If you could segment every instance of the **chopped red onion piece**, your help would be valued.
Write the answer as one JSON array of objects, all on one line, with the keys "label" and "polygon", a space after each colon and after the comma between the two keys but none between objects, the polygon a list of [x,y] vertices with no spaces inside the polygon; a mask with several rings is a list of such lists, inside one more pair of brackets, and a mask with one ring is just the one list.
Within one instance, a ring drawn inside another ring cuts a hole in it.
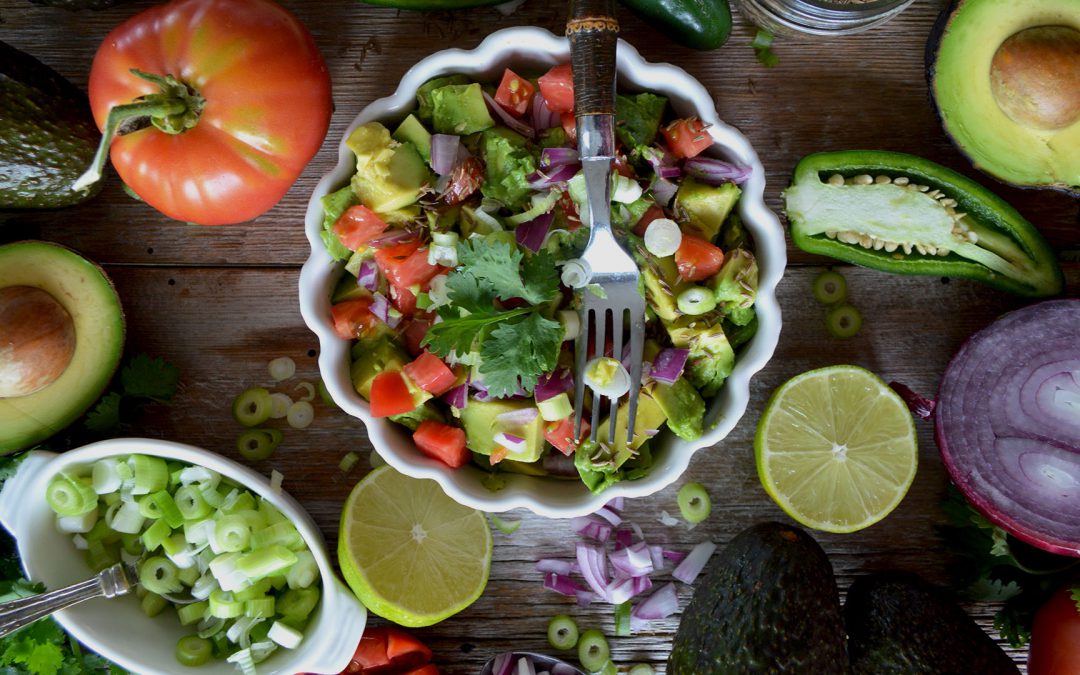
[{"label": "chopped red onion piece", "polygon": [[590,589],[601,597],[607,598],[606,589],[608,583],[606,557],[605,550],[600,546],[594,546],[579,542],[576,547],[577,560],[583,577]]},{"label": "chopped red onion piece", "polygon": [[930,420],[933,416],[936,405],[936,401],[925,397],[915,392],[905,385],[894,381],[889,383],[889,387],[899,394],[913,414],[924,420]]},{"label": "chopped red onion piece", "polygon": [[639,542],[628,547],[616,551],[609,556],[610,561],[615,569],[630,577],[639,577],[655,572],[647,545],[643,542]]},{"label": "chopped red onion piece", "polygon": [[668,512],[661,510],[659,518],[659,522],[665,526],[670,527],[677,526],[679,523],[678,519],[674,518]]},{"label": "chopped red onion piece", "polygon": [[545,573],[544,586],[547,589],[568,597],[575,597],[577,592],[585,590],[582,586],[568,576],[557,574],[553,572]]},{"label": "chopped red onion piece", "polygon": [[493,675],[511,675],[514,664],[514,653],[507,652],[498,655],[494,660],[492,670]]},{"label": "chopped red onion piece", "polygon": [[670,180],[680,178],[682,171],[676,166],[663,166],[657,168],[655,174],[661,179]]},{"label": "chopped red onion piece", "polygon": [[402,229],[393,229],[385,232],[379,237],[369,242],[368,245],[374,248],[379,248],[402,242],[414,238],[415,235],[410,231]]},{"label": "chopped red onion piece", "polygon": [[645,540],[644,534],[640,526],[635,522],[630,522],[630,525],[636,536],[639,541],[644,542]]},{"label": "chopped red onion piece", "polygon": [[375,291],[378,287],[378,270],[377,266],[373,260],[367,259],[362,262],[358,271],[357,280],[358,286],[370,291]]},{"label": "chopped red onion piece", "polygon": [[515,235],[518,244],[526,248],[535,253],[539,251],[549,230],[554,219],[554,212],[548,212],[537,217],[530,221],[521,224],[516,228]]},{"label": "chopped red onion piece", "polygon": [[393,312],[390,304],[386,297],[378,292],[373,293],[373,301],[371,305],[371,312],[378,318],[391,328],[396,328],[400,321],[401,317]]},{"label": "chopped red onion piece", "polygon": [[656,620],[665,618],[678,611],[678,599],[674,583],[668,583],[654,592],[642,602],[635,606],[631,613],[631,617],[645,620]]},{"label": "chopped red onion piece", "polygon": [[538,94],[534,96],[530,112],[531,122],[533,127],[536,131],[540,131],[555,127],[561,126],[561,117],[556,113],[550,111],[543,96]]},{"label": "chopped red onion piece", "polygon": [[651,191],[656,202],[663,207],[667,207],[671,202],[675,196],[678,188],[676,184],[668,180],[662,178],[658,178],[651,184]]},{"label": "chopped red onion piece", "polygon": [[576,568],[575,563],[568,561],[553,559],[542,559],[537,561],[536,568],[538,571],[546,573],[553,573],[564,576],[568,576],[574,572]]},{"label": "chopped red onion piece", "polygon": [[594,539],[601,542],[605,542],[609,539],[612,532],[612,528],[610,524],[592,516],[586,516],[571,519],[571,527],[582,537]]},{"label": "chopped red onion piece", "polygon": [[604,595],[607,602],[617,605],[621,604],[631,599],[635,595],[633,579],[628,577],[617,578],[606,586]]},{"label": "chopped red onion piece", "polygon": [[451,406],[460,410],[466,408],[468,400],[468,385],[463,383],[449,390],[440,397]]},{"label": "chopped red onion piece", "polygon": [[696,157],[685,161],[684,168],[687,173],[707,184],[717,186],[727,182],[733,182],[737,184],[744,183],[750,176],[753,170],[749,167],[715,159],[700,157]]},{"label": "chopped red onion piece", "polygon": [[644,575],[642,576],[632,578],[634,594],[637,595],[651,588],[653,584],[649,576]]},{"label": "chopped red onion piece", "polygon": [[[537,408],[533,407],[521,408],[523,409],[514,410],[498,415],[495,419],[500,425],[512,427],[523,426],[527,425],[535,419],[538,413]],[[477,387],[486,393],[486,387],[480,385]]]},{"label": "chopped red onion piece", "polygon": [[686,556],[686,554],[682,552],[668,549],[664,549],[662,554],[664,558],[673,562],[677,564],[683,560]]},{"label": "chopped red onion piece", "polygon": [[572,165],[563,165],[551,168],[538,170],[527,177],[529,187],[535,190],[541,190],[567,183],[578,171],[578,165],[574,164]]},{"label": "chopped red onion piece", "polygon": [[440,176],[449,175],[457,164],[459,147],[461,147],[459,136],[450,134],[433,134],[431,138],[430,163],[434,172]]},{"label": "chopped red onion piece", "polygon": [[534,389],[534,395],[535,399],[538,403],[547,400],[572,389],[574,385],[573,376],[569,369],[563,368],[543,375],[538,379],[538,383]]},{"label": "chopped red onion piece", "polygon": [[689,355],[689,350],[680,348],[667,348],[660,351],[653,361],[650,376],[655,380],[669,384],[673,384],[682,374]]},{"label": "chopped red onion piece", "polygon": [[530,659],[523,656],[518,659],[515,675],[537,675],[535,668]]},{"label": "chopped red onion piece", "polygon": [[561,166],[571,164],[577,164],[580,160],[578,151],[572,148],[560,147],[549,148],[542,148],[539,164],[541,168],[548,168]]},{"label": "chopped red onion piece", "polygon": [[581,591],[576,594],[577,598],[577,604],[581,607],[587,607],[595,600],[596,594],[590,591]]},{"label": "chopped red onion piece", "polygon": [[616,527],[622,523],[621,517],[613,511],[609,509],[606,506],[599,509],[594,514],[608,521],[611,525]]},{"label": "chopped red onion piece", "polygon": [[666,566],[666,562],[663,553],[663,548],[659,545],[653,545],[649,547],[650,557],[655,571],[663,570]]},{"label": "chopped red onion piece", "polygon": [[617,512],[621,512],[625,507],[625,497],[616,497],[610,501],[604,506]]},{"label": "chopped red onion piece", "polygon": [[527,443],[524,438],[504,432],[499,432],[494,435],[494,440],[495,444],[505,448],[509,453],[518,455],[525,452]]},{"label": "chopped red onion piece", "polygon": [[697,545],[676,568],[672,574],[673,578],[687,584],[692,584],[703,569],[717,546],[708,540]]},{"label": "chopped red onion piece", "polygon": [[534,129],[516,118],[504,109],[486,92],[481,92],[488,106],[489,110],[493,111],[505,125],[514,131],[530,139],[535,137],[536,133]]},{"label": "chopped red onion piece", "polygon": [[550,675],[577,675],[578,671],[570,665],[563,663],[555,663],[552,667]]},{"label": "chopped red onion piece", "polygon": [[625,528],[621,528],[615,531],[615,550],[617,551],[629,547],[632,542],[632,534],[631,530]]}]

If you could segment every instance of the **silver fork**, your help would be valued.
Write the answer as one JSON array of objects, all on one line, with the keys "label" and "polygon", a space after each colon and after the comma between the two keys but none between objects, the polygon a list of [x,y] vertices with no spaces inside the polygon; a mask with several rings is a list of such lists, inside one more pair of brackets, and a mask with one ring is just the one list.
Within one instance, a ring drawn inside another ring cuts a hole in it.
[{"label": "silver fork", "polygon": [[[581,293],[580,332],[575,344],[575,404],[574,439],[580,439],[586,387],[584,381],[589,340],[593,340],[595,356],[604,356],[607,324],[612,324],[613,357],[623,361],[624,321],[629,325],[630,384],[626,438],[628,445],[632,442],[641,377],[645,325],[645,302],[638,289],[639,271],[633,260],[615,239],[611,229],[610,208],[611,174],[614,155],[615,61],[618,25],[614,17],[612,0],[572,0],[571,14],[566,30],[571,46],[578,142],[586,188],[590,239],[581,259],[590,272],[589,283],[603,289],[599,295],[587,289]],[[590,440],[596,441],[604,396],[593,391]],[[617,429],[619,398],[611,398],[608,443],[614,443]]]}]

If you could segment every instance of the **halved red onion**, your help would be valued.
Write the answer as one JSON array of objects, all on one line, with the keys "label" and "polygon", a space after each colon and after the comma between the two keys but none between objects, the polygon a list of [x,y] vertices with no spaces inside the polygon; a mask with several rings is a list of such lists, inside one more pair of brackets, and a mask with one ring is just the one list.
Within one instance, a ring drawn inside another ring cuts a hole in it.
[{"label": "halved red onion", "polygon": [[750,176],[752,172],[751,167],[710,158],[696,157],[685,161],[683,167],[686,173],[707,184],[717,186],[729,182],[740,184],[745,182]]},{"label": "halved red onion", "polygon": [[674,583],[668,583],[658,589],[634,608],[631,613],[632,618],[643,620],[656,620],[665,618],[678,611],[678,599]]},{"label": "halved red onion", "polygon": [[468,401],[468,385],[463,383],[451,389],[442,395],[441,399],[451,406],[460,410],[466,408]]},{"label": "halved red onion", "polygon": [[530,111],[530,120],[533,127],[536,131],[542,131],[551,128],[561,126],[561,118],[559,114],[550,111],[543,96],[538,94],[534,95],[532,105]]},{"label": "halved red onion", "polygon": [[460,136],[449,134],[433,134],[431,139],[430,163],[434,172],[441,176],[450,174],[457,163],[460,146]]},{"label": "halved red onion", "polygon": [[367,259],[362,262],[358,271],[357,282],[359,286],[369,291],[375,291],[378,287],[378,268],[374,260]]},{"label": "halved red onion", "polygon": [[392,310],[390,303],[384,295],[376,291],[373,295],[373,300],[370,309],[373,314],[391,328],[396,328],[401,319],[400,314],[396,314]]},{"label": "halved red onion", "polygon": [[547,589],[568,597],[575,597],[578,592],[586,589],[568,576],[558,574],[553,572],[545,573],[544,586]]},{"label": "halved red onion", "polygon": [[942,379],[935,415],[936,439],[951,477],[966,498],[987,518],[1021,540],[1053,553],[1080,557],[1080,439],[1080,299],[1064,299],[1037,303],[1007,314],[973,336],[952,359]]},{"label": "halved red onion", "polygon": [[577,150],[573,148],[561,147],[548,147],[541,150],[539,166],[542,168],[548,168],[578,164],[580,160],[579,154]]},{"label": "halved red onion", "polygon": [[553,573],[564,576],[568,576],[576,572],[578,568],[575,562],[555,559],[539,559],[536,564],[537,571],[548,573]]},{"label": "halved red onion", "polygon": [[534,389],[534,397],[537,402],[541,402],[573,389],[574,384],[572,372],[567,368],[561,368],[549,373],[540,376],[537,384]]},{"label": "halved red onion", "polygon": [[495,113],[504,124],[514,131],[530,139],[535,137],[536,131],[529,125],[516,118],[504,109],[486,92],[482,92],[484,98],[490,110]]},{"label": "halved red onion", "polygon": [[[532,422],[536,417],[538,413],[538,409],[534,407],[527,407],[500,414],[495,419],[501,426],[512,427],[526,426]],[[483,386],[477,384],[473,386]],[[486,391],[485,387],[482,391]]]},{"label": "halved red onion", "polygon": [[550,212],[542,214],[530,221],[518,225],[515,231],[515,236],[518,244],[526,248],[535,253],[539,251],[554,219],[554,212]]},{"label": "halved red onion", "polygon": [[675,569],[672,574],[673,578],[687,584],[692,584],[700,573],[717,547],[715,544],[709,541],[705,541],[695,546],[682,562]]},{"label": "halved red onion", "polygon": [[590,589],[601,597],[606,598],[606,588],[608,583],[606,556],[605,550],[600,546],[594,546],[579,542],[576,547],[577,561],[583,577]]},{"label": "halved red onion", "polygon": [[527,179],[529,187],[535,190],[541,190],[550,188],[567,183],[579,170],[578,165],[574,164],[553,167],[549,169],[541,169],[529,175]]},{"label": "halved red onion", "polygon": [[654,360],[649,375],[655,380],[669,384],[674,383],[682,374],[689,355],[689,350],[681,348],[667,348],[660,351]]}]

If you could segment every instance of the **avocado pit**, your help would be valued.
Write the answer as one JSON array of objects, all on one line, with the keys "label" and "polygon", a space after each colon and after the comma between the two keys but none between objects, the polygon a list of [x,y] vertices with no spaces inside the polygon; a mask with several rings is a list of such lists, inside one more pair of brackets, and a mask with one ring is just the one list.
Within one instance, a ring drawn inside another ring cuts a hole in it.
[{"label": "avocado pit", "polygon": [[71,362],[75,350],[76,338],[74,323],[70,314],[52,295],[39,288],[27,286],[12,286],[0,289],[0,398],[10,398],[30,395],[45,388],[57,380]]},{"label": "avocado pit", "polygon": [[994,99],[1005,114],[1016,123],[1040,130],[1056,130],[1065,128],[1080,120],[1080,31],[1068,26],[1039,26],[1020,31],[1005,40],[994,54],[991,64],[991,87]]}]

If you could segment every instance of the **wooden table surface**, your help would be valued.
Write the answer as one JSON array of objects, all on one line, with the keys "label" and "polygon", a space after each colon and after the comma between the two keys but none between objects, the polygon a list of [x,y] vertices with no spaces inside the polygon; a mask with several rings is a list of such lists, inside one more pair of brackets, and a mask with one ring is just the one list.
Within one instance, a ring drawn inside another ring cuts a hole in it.
[{"label": "wooden table surface", "polygon": [[[336,109],[325,145],[281,203],[250,224],[209,229],[171,221],[124,194],[114,174],[96,200],[74,209],[24,215],[0,229],[0,240],[39,238],[63,243],[102,263],[114,281],[126,308],[128,350],[164,357],[182,370],[182,387],[173,407],[150,409],[130,433],[187,442],[237,457],[234,445],[239,428],[230,415],[231,398],[248,386],[267,383],[267,361],[285,354],[298,362],[298,378],[315,381],[317,343],[300,318],[297,296],[298,270],[308,254],[302,218],[316,180],[334,165],[336,144],[349,122],[369,102],[392,91],[407,68],[423,56],[448,47],[472,48],[496,28],[531,24],[561,31],[565,3],[531,0],[508,18],[490,8],[424,15],[371,7],[349,0],[283,0],[312,30],[332,73]],[[767,169],[767,203],[780,213],[780,193],[799,157],[814,151],[869,148],[905,151],[925,156],[976,178],[1010,201],[1059,248],[1080,244],[1077,202],[1061,194],[1007,188],[973,170],[945,138],[928,101],[923,62],[924,43],[941,3],[919,0],[890,24],[862,35],[837,39],[778,38],[775,49],[780,64],[769,70],[757,63],[750,43],[755,30],[739,21],[728,44],[713,53],[681,48],[622,10],[623,35],[649,60],[674,62],[702,81],[715,97],[720,115],[750,138]],[[926,393],[934,392],[949,357],[967,336],[1022,301],[969,281],[907,277],[847,268],[851,301],[864,313],[864,328],[853,340],[838,341],[828,337],[809,285],[826,261],[790,248],[788,272],[778,288],[785,326],[774,359],[753,381],[751,402],[745,417],[725,441],[695,457],[686,476],[709,487],[714,501],[712,518],[691,532],[658,524],[659,510],[675,511],[675,487],[628,505],[627,516],[643,525],[647,538],[685,548],[707,537],[722,545],[750,523],[786,518],[761,489],[754,466],[751,436],[767,395],[788,377],[814,367],[853,362]],[[549,616],[569,611],[583,628],[596,626],[613,636],[612,608],[601,604],[583,609],[543,589],[532,564],[540,557],[570,557],[574,538],[568,524],[515,511],[507,516],[525,521],[513,536],[497,532],[489,585],[480,600],[459,615],[417,633],[431,645],[444,674],[476,673],[485,659],[508,648],[547,651],[545,628]],[[814,534],[830,555],[841,589],[867,570],[903,567],[945,584],[949,559],[933,528],[945,520],[939,508],[947,479],[928,425],[919,423],[920,468],[910,493],[892,516],[854,535]],[[370,446],[361,422],[319,404],[315,423],[305,431],[289,430],[274,458],[256,467],[285,473],[285,487],[311,511],[333,547],[341,504],[367,463],[342,476],[337,466],[344,453],[357,450],[366,460]],[[74,13],[32,5],[26,0],[0,0],[0,39],[33,54],[84,88],[94,51],[109,29],[149,2],[141,0],[96,13]],[[610,638],[614,658],[621,666],[644,660],[662,666],[678,623],[677,614],[629,638]],[[968,605],[975,619],[989,627],[994,605]],[[1070,296],[1080,291],[1080,265],[1066,264]],[[690,588],[679,588],[681,605],[689,600]],[[1012,652],[1020,664],[1027,654]]]}]

